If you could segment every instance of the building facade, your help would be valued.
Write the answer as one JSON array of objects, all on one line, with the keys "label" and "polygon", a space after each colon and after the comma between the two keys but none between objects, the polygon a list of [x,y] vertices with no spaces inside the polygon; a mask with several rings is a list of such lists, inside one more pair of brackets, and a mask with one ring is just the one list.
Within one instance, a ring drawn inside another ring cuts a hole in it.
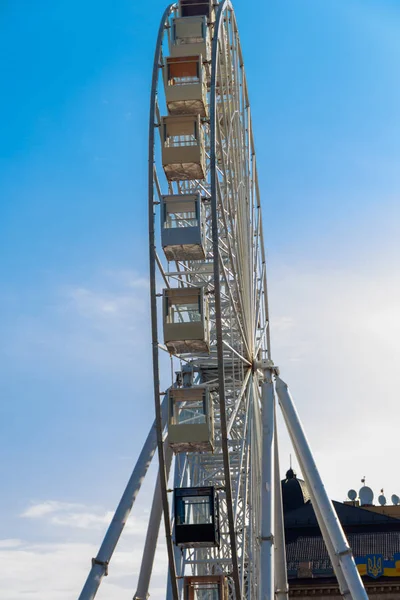
[{"label": "building facade", "polygon": [[[351,548],[369,597],[378,600],[400,600],[400,506],[360,506],[357,501],[343,503],[333,501],[334,506]],[[324,598],[340,600],[341,596],[334,573],[310,499],[305,482],[298,478],[291,468],[282,483],[287,565],[289,582],[290,598],[298,598],[318,600]]]}]

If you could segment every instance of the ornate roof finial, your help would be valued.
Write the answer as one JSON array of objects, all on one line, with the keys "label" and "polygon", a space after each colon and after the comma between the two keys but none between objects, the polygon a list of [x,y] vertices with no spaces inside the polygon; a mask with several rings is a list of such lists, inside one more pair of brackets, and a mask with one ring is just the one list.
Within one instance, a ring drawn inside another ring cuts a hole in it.
[{"label": "ornate roof finial", "polygon": [[286,480],[292,479],[296,479],[297,476],[295,472],[291,467],[286,473]]}]

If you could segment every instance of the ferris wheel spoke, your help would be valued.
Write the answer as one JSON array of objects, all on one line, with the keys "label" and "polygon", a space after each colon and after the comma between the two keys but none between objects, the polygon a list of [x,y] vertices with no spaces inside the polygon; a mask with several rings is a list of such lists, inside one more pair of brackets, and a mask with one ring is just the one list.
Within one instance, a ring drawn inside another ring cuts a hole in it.
[{"label": "ferris wheel spoke", "polygon": [[[263,295],[266,293],[264,287],[264,281],[265,263],[262,265],[261,272],[258,268],[256,271],[257,276],[256,281],[257,286],[255,290],[254,296],[255,308],[254,331],[254,345],[258,344],[257,343],[256,336],[260,328],[259,323],[261,314],[263,307]],[[257,354],[257,352],[254,353]]]},{"label": "ferris wheel spoke", "polygon": [[237,397],[231,414],[228,423],[227,430],[228,436],[230,433],[243,398],[248,388],[248,384],[251,374],[251,369],[248,369],[246,373],[239,393]]},{"label": "ferris wheel spoke", "polygon": [[237,324],[240,332],[241,338],[246,348],[248,356],[250,356],[250,348],[247,341],[243,328],[242,324],[238,315],[238,307],[235,301],[231,284],[224,264],[220,258],[220,263],[224,279],[225,284],[228,290],[230,302],[231,302],[232,311],[234,312]]},{"label": "ferris wheel spoke", "polygon": [[267,331],[269,323],[266,321],[261,331],[259,340],[258,340],[255,352],[256,357],[264,341],[265,335]]},{"label": "ferris wheel spoke", "polygon": [[[233,274],[233,279],[240,309],[240,313],[243,319],[245,314],[244,310],[245,306],[243,299],[243,296],[240,284],[240,278],[238,275],[238,271],[235,265],[231,242],[228,234],[225,239],[230,261],[229,266]],[[227,228],[225,217],[222,213],[222,220],[225,232]],[[243,323],[244,330],[246,330],[246,322]],[[223,260],[221,256],[220,254],[220,260]],[[247,347],[249,342],[246,342]],[[217,195],[220,196],[220,194]]]},{"label": "ferris wheel spoke", "polygon": [[253,365],[244,357],[236,350],[225,340],[223,340],[224,345],[230,350],[239,358],[246,364],[251,367]]},{"label": "ferris wheel spoke", "polygon": [[154,253],[157,266],[165,284],[169,289],[170,286],[169,281],[160,259],[155,249],[154,252]]}]

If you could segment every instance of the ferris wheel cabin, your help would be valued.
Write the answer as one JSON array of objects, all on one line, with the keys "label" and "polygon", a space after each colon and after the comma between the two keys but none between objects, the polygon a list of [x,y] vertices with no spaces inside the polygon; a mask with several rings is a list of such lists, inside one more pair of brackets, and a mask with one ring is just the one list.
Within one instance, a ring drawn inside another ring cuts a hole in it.
[{"label": "ferris wheel cabin", "polygon": [[205,248],[205,216],[200,194],[187,194],[183,195],[170,195],[161,197],[161,242],[167,261],[180,260],[202,260],[206,257]]},{"label": "ferris wheel cabin", "polygon": [[172,19],[172,30],[169,39],[169,48],[171,57],[201,55],[206,62],[210,61],[211,57],[211,40],[209,34],[208,24],[212,24],[215,19],[214,3],[209,0],[179,0],[179,16]]},{"label": "ferris wheel cabin", "polygon": [[213,486],[206,487],[175,488],[174,493],[175,533],[175,544],[182,547],[212,547],[219,546],[220,535],[219,526],[218,496]]},{"label": "ferris wheel cabin", "polygon": [[184,600],[228,600],[228,589],[226,577],[222,575],[210,575],[206,576],[186,576],[184,579]]},{"label": "ferris wheel cabin", "polygon": [[214,445],[214,429],[213,414],[209,390],[204,386],[195,386],[184,388],[170,388],[168,394],[169,410],[168,433],[169,444],[175,453],[184,452],[213,451]]},{"label": "ferris wheel cabin", "polygon": [[207,80],[201,54],[200,56],[171,57],[166,58],[164,73],[164,78],[166,101],[169,114],[172,115],[192,114],[206,117],[208,112],[207,107]]},{"label": "ferris wheel cabin", "polygon": [[169,181],[173,181],[197,179],[204,179],[206,171],[205,158],[204,135],[200,119],[200,115],[184,115],[180,116],[174,116],[162,117],[161,123],[162,127],[162,163],[166,176]]},{"label": "ferris wheel cabin", "polygon": [[184,354],[209,353],[210,347],[210,341],[208,307],[208,301],[205,295],[202,287],[190,287],[186,288],[172,288],[164,289],[163,294],[164,318],[164,342],[169,352],[173,354]]},{"label": "ferris wheel cabin", "polygon": [[204,61],[209,61],[211,57],[211,46],[207,23],[207,17],[203,16],[196,16],[192,17],[177,17],[172,20],[172,31],[169,48],[171,57],[202,56]]}]

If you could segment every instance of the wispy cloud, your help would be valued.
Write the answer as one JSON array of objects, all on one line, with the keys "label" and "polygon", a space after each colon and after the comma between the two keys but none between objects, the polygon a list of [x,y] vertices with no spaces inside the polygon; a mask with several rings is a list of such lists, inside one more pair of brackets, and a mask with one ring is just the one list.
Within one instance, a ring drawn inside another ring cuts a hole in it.
[{"label": "wispy cloud", "polygon": [[0,540],[0,549],[6,549],[15,548],[19,547],[23,545],[23,541],[20,539],[14,539],[10,538],[12,539],[6,539]]},{"label": "wispy cloud", "polygon": [[46,516],[52,514],[62,511],[71,510],[82,509],[83,505],[78,504],[47,500],[49,501],[34,504],[25,509],[21,515],[21,517],[30,518],[41,518]]},{"label": "wispy cloud", "polygon": [[[282,378],[289,384],[329,492],[335,499],[344,500],[348,487],[356,486],[364,471],[368,471],[370,484],[377,490],[390,483],[392,493],[399,493],[400,480],[393,481],[393,460],[398,444],[397,428],[398,400],[394,391],[400,386],[400,373],[398,367],[400,356],[400,283],[389,263],[393,258],[382,257],[382,263],[374,266],[373,272],[366,266],[362,268],[323,269],[299,264],[294,268],[282,267],[279,273],[270,274],[271,291],[270,296],[273,358],[281,368]],[[286,467],[291,450],[287,439],[282,446],[282,467]]]},{"label": "wispy cloud", "polygon": [[[24,543],[21,547],[2,549],[0,540],[0,558],[2,566],[2,571],[0,595],[0,600],[20,600],[22,596],[35,600],[71,600],[79,595],[90,568],[90,560],[97,552],[95,545],[90,543],[72,543],[68,542],[52,543]],[[135,588],[141,557],[136,553],[125,549],[116,553],[110,568],[111,577],[104,579],[97,596],[101,600],[118,600],[122,597],[131,597]],[[154,569],[155,585],[159,586],[163,579],[165,564],[157,562]]]},{"label": "wispy cloud", "polygon": [[[29,505],[19,516],[54,528],[52,537],[55,541],[29,541],[21,539],[0,539],[0,559],[3,569],[0,600],[16,600],[26,596],[34,600],[69,600],[77,597],[89,572],[91,558],[97,554],[100,530],[105,531],[112,518],[112,511],[79,503],[46,500]],[[136,505],[134,514],[129,518],[117,549],[110,564],[110,577],[104,579],[97,596],[101,600],[118,600],[122,597],[132,597],[141,565],[142,553],[148,518],[148,510]],[[152,597],[159,600],[165,596],[165,585],[167,566],[165,545],[161,540],[154,565],[151,592]],[[74,530],[78,530],[85,536],[77,541],[70,541]]]},{"label": "wispy cloud", "polygon": [[[70,529],[105,530],[112,520],[113,512],[96,506],[87,506],[83,504],[75,503],[71,503],[49,500],[29,505],[20,515],[23,518],[41,520],[51,525],[66,527]],[[148,515],[144,514],[142,518],[137,518],[132,514],[125,525],[125,535],[144,535],[147,528],[146,518]]]},{"label": "wispy cloud", "polygon": [[[139,341],[148,338],[150,334],[147,279],[130,272],[103,272],[97,275],[92,282],[65,285],[61,288],[50,290],[45,311],[29,313],[25,307],[25,314],[19,315],[17,321],[8,325],[8,330],[1,343],[3,352],[13,360],[30,368],[56,363],[60,365],[72,363],[77,370],[94,369],[101,369],[103,373],[113,373],[131,370],[132,361],[139,357],[143,358],[143,349]],[[150,346],[148,355],[150,359]]]}]

